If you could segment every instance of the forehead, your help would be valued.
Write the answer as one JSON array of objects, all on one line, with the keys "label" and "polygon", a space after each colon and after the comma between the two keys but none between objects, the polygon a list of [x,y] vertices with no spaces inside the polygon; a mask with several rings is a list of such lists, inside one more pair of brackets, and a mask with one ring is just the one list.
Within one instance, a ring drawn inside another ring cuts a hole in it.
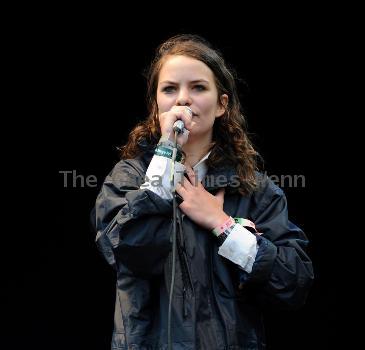
[{"label": "forehead", "polygon": [[159,81],[170,80],[170,81],[195,80],[204,79],[210,82],[214,82],[214,76],[212,70],[203,62],[193,58],[185,56],[179,55],[173,56],[168,56],[162,66],[160,72],[159,77]]}]

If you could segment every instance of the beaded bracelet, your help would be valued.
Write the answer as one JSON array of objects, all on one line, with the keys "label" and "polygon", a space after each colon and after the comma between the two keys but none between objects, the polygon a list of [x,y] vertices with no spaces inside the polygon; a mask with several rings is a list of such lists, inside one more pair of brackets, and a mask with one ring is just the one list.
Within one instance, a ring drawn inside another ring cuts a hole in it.
[{"label": "beaded bracelet", "polygon": [[230,217],[228,220],[221,225],[213,229],[212,232],[218,239],[218,241],[222,244],[231,232],[236,224],[239,224],[247,229],[252,233],[257,233],[255,234],[262,235],[256,229],[256,228],[255,224],[251,221],[247,219],[241,218],[234,218]]},{"label": "beaded bracelet", "polygon": [[212,233],[217,237],[219,236],[226,231],[226,230],[235,225],[235,222],[233,218],[231,217],[227,220],[222,224],[216,227],[212,230]]}]

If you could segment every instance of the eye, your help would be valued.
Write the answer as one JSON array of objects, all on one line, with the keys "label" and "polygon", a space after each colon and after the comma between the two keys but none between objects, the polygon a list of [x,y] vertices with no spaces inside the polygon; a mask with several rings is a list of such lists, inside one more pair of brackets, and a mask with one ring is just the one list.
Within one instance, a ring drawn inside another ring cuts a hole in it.
[{"label": "eye", "polygon": [[206,87],[204,85],[198,84],[199,85],[195,85],[194,88],[194,89],[198,91],[202,91],[206,90]]},{"label": "eye", "polygon": [[175,87],[173,86],[166,86],[162,88],[162,92],[167,93],[171,93],[175,91]]}]

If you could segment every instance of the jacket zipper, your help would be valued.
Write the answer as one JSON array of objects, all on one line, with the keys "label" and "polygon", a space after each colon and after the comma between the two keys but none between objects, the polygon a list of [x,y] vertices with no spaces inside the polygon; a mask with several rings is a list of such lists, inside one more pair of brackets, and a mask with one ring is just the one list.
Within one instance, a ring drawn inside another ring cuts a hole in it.
[{"label": "jacket zipper", "polygon": [[183,231],[181,218],[179,214],[178,216],[179,232],[179,237],[180,235],[178,242],[180,242],[181,252],[182,264],[185,276],[185,277],[188,281],[188,284],[193,295],[194,295],[194,289],[191,275],[188,263],[187,254],[186,256],[185,240],[183,235]]},{"label": "jacket zipper", "polygon": [[179,234],[177,242],[178,249],[178,253],[180,260],[181,270],[182,274],[183,288],[182,296],[183,298],[183,316],[185,319],[188,315],[188,309],[186,300],[187,286],[191,291],[192,295],[194,295],[194,290],[190,272],[187,260],[185,247],[185,243],[183,235],[182,224],[180,215],[178,215]]},{"label": "jacket zipper", "polygon": [[188,313],[186,299],[186,289],[184,285],[183,290],[183,314],[184,320],[188,315]]},{"label": "jacket zipper", "polygon": [[180,245],[180,240],[179,238],[178,247],[178,254],[180,262],[181,268],[182,277],[183,289],[182,293],[183,303],[183,314],[184,318],[186,318],[188,314],[186,299],[187,288],[191,289],[191,285],[186,268],[186,263],[183,255],[184,253],[181,246]]}]

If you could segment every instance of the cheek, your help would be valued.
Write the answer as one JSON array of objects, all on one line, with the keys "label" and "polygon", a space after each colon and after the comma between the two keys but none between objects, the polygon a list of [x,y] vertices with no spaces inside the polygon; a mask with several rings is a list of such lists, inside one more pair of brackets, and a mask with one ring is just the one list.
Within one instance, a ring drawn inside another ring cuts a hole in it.
[{"label": "cheek", "polygon": [[160,114],[161,113],[162,113],[170,110],[174,104],[174,101],[170,98],[167,97],[163,95],[157,95],[156,102],[157,100],[157,106]]},{"label": "cheek", "polygon": [[200,106],[200,110],[205,114],[212,114],[214,117],[215,112],[217,108],[217,100],[213,98],[209,97],[211,98],[206,98],[202,100],[199,102]]}]

